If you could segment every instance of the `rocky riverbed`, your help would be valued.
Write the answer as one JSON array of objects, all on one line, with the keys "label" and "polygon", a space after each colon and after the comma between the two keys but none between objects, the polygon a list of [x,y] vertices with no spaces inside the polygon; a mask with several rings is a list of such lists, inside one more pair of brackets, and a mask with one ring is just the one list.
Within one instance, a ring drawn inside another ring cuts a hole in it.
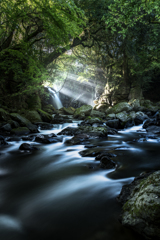
[{"label": "rocky riverbed", "polygon": [[[122,224],[133,229],[146,238],[159,238],[159,174],[159,162],[156,156],[153,160],[154,154],[149,154],[143,161],[143,163],[137,163],[136,158],[140,160],[146,156],[146,151],[143,155],[137,146],[148,146],[152,153],[152,142],[156,144],[156,150],[159,143],[160,124],[159,109],[157,106],[149,107],[140,106],[138,102],[134,102],[134,104],[120,103],[106,112],[101,112],[93,110],[91,106],[83,106],[75,111],[73,108],[65,108],[61,109],[52,116],[50,114],[47,122],[39,118],[33,120],[28,112],[28,120],[23,114],[15,113],[11,113],[1,108],[0,110],[1,126],[0,143],[1,165],[7,167],[7,161],[10,167],[11,160],[6,156],[9,154],[19,166],[21,158],[31,159],[35,162],[33,155],[48,158],[47,163],[43,163],[44,165],[49,163],[51,155],[47,156],[42,153],[42,149],[48,149],[47,152],[55,146],[63,146],[62,151],[66,150],[69,153],[74,153],[74,149],[79,148],[79,157],[94,159],[86,164],[88,170],[93,172],[102,171],[112,171],[107,173],[106,179],[117,179],[126,178],[126,182],[132,182],[126,177],[136,176],[145,171],[154,171],[154,173],[145,173],[135,179],[133,183],[122,188],[122,192],[118,198],[123,204],[123,211],[121,217]],[[134,136],[134,138],[124,134],[130,131],[132,135],[132,130],[126,130],[129,128],[133,129],[140,124],[144,124]],[[107,233],[106,229],[98,240],[105,239]],[[72,123],[76,119],[81,120],[77,126]],[[13,151],[9,149],[15,149],[15,155],[19,162],[12,156]],[[129,155],[132,149],[139,152],[134,152],[133,156]],[[57,160],[59,152],[52,155]],[[126,163],[130,166],[126,172],[125,170]],[[59,164],[65,156],[65,155],[61,155]],[[124,138],[120,144],[116,144],[120,139]],[[117,194],[117,190],[113,190],[116,194],[113,194],[115,199]],[[10,238],[4,233],[5,240]],[[0,176],[10,176],[5,173]],[[11,177],[16,182],[16,176],[14,179],[11,173]],[[63,125],[62,129],[56,128]],[[118,213],[118,209],[116,218],[118,219]],[[56,236],[52,232],[51,236]],[[126,154],[122,153],[124,149]],[[118,188],[120,193],[121,187]],[[62,124],[57,125],[58,122]],[[127,158],[130,159],[126,162]],[[4,203],[0,206],[3,207]]]}]

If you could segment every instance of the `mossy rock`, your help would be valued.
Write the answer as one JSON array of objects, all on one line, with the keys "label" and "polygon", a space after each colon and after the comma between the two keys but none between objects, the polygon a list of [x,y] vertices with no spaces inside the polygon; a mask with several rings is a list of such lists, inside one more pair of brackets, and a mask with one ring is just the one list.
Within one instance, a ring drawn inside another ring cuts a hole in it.
[{"label": "mossy rock", "polygon": [[26,127],[18,127],[20,128],[16,128],[12,129],[11,133],[17,135],[26,135],[30,133],[30,130]]},{"label": "mossy rock", "polygon": [[104,112],[108,109],[110,105],[106,103],[101,103],[103,104],[99,104],[96,106],[96,110]]},{"label": "mossy rock", "polygon": [[152,102],[149,100],[143,100],[142,99],[141,104],[144,108],[144,110],[147,110],[152,112],[156,112],[160,109],[159,108],[158,106],[154,106]]},{"label": "mossy rock", "polygon": [[76,110],[72,107],[70,107],[66,108],[64,107],[62,108],[64,113],[68,115],[73,115],[75,111]]},{"label": "mossy rock", "polygon": [[50,123],[52,120],[53,119],[52,115],[51,115],[40,109],[38,109],[38,113],[39,113],[42,119],[42,121]]},{"label": "mossy rock", "polygon": [[114,113],[110,113],[112,114],[108,114],[106,117],[110,119],[115,119],[116,118],[116,114]]},{"label": "mossy rock", "polygon": [[103,120],[101,118],[97,117],[93,117],[87,116],[89,117],[85,118],[85,122],[90,123],[88,124],[97,123],[101,123]]},{"label": "mossy rock", "polygon": [[138,111],[139,110],[141,106],[140,105],[140,100],[138,99],[131,99],[128,103],[130,104],[133,109],[133,110]]},{"label": "mossy rock", "polygon": [[85,116],[89,116],[92,110],[92,106],[90,105],[85,105],[81,106],[79,109],[78,107],[74,113],[74,117],[77,118],[78,118],[79,115],[84,114]]},{"label": "mossy rock", "polygon": [[92,110],[90,114],[91,117],[98,117],[102,118],[105,117],[105,113],[95,110],[92,109]]},{"label": "mossy rock", "polygon": [[10,120],[10,116],[8,112],[2,108],[0,108],[0,121],[6,121]]},{"label": "mossy rock", "polygon": [[117,114],[118,113],[125,111],[127,112],[132,110],[132,107],[126,102],[121,102],[115,105],[111,108],[106,111],[106,113],[107,115],[113,113]]},{"label": "mossy rock", "polygon": [[57,111],[53,106],[52,104],[47,104],[49,105],[45,105],[42,109],[43,111],[51,115],[55,113],[57,113]]},{"label": "mossy rock", "polygon": [[25,114],[23,116],[27,119],[33,123],[36,122],[42,122],[42,120],[40,114],[36,111],[32,110],[34,111],[25,111]]},{"label": "mossy rock", "polygon": [[129,197],[129,200],[125,203],[123,207],[122,222],[123,225],[130,227],[144,236],[148,239],[160,239],[160,227],[159,229],[160,223],[160,197],[159,199],[160,193],[160,171],[157,171],[153,173],[148,177],[138,182],[132,191]]},{"label": "mossy rock", "polygon": [[37,126],[33,125],[29,120],[24,117],[23,118],[20,114],[16,113],[11,113],[10,116],[12,119],[13,120],[19,123],[21,125],[19,126],[26,127],[30,130],[30,131],[34,133],[38,132],[38,130]]}]

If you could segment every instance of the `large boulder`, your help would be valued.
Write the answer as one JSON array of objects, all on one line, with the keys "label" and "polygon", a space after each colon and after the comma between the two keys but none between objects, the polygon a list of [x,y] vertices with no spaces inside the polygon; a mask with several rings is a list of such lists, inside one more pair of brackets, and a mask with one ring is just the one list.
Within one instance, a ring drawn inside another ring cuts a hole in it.
[{"label": "large boulder", "polygon": [[33,125],[29,120],[24,117],[23,118],[20,114],[16,113],[11,113],[10,116],[12,119],[13,120],[19,123],[21,127],[27,127],[30,131],[34,133],[38,132],[37,126]]},{"label": "large boulder", "polygon": [[128,115],[126,111],[124,111],[116,114],[116,118],[120,120],[121,122],[125,123],[131,119],[130,115]]},{"label": "large boulder", "polygon": [[106,125],[110,127],[111,128],[113,128],[118,129],[119,127],[119,119],[115,119],[111,120],[108,120],[106,123]]},{"label": "large boulder", "polygon": [[136,112],[136,115],[134,120],[136,125],[142,124],[144,121],[144,120],[148,119],[148,116],[144,113],[140,111]]},{"label": "large boulder", "polygon": [[35,141],[36,142],[48,144],[53,143],[62,142],[63,139],[59,137],[53,133],[52,133],[48,135],[45,135],[41,134],[36,136]]},{"label": "large boulder", "polygon": [[19,135],[17,136],[22,135],[26,135],[30,133],[30,130],[26,127],[18,127],[20,128],[16,128],[12,129],[11,133],[15,135]]},{"label": "large boulder", "polygon": [[147,132],[154,134],[160,134],[160,126],[150,125],[152,126],[148,126],[146,129]]},{"label": "large boulder", "polygon": [[43,111],[51,115],[58,112],[53,106],[52,104],[46,104],[48,105],[44,105],[42,108]]},{"label": "large boulder", "polygon": [[95,110],[92,109],[92,110],[90,114],[91,117],[98,117],[102,118],[105,117],[105,113]]},{"label": "large boulder", "polygon": [[86,134],[90,137],[92,138],[96,138],[107,137],[108,133],[108,128],[104,126],[103,127],[99,127],[85,126],[79,126],[78,128],[74,128],[68,127],[64,129],[60,132],[59,131],[58,135],[68,135],[73,136],[81,134]]},{"label": "large boulder", "polygon": [[44,111],[40,109],[37,110],[39,114],[41,117],[42,121],[46,122],[51,123],[51,122],[53,118],[51,117],[53,116]]},{"label": "large boulder", "polygon": [[110,114],[109,113],[106,117],[108,118],[106,119],[115,119],[116,118],[116,114],[114,113]]},{"label": "large boulder", "polygon": [[141,107],[140,104],[140,100],[138,99],[131,99],[129,102],[130,106],[132,107],[134,111],[139,111]]},{"label": "large boulder", "polygon": [[79,115],[84,114],[86,115],[84,116],[89,116],[92,110],[92,106],[90,105],[85,105],[81,106],[79,109],[78,107],[74,113],[74,117],[77,118],[78,118]]},{"label": "large boulder", "polygon": [[128,112],[132,110],[132,107],[126,102],[121,102],[115,105],[111,108],[106,111],[106,114],[116,113],[115,114],[125,111]]},{"label": "large boulder", "polygon": [[96,110],[104,112],[105,111],[110,107],[110,105],[106,103],[101,103],[95,106],[95,108]]},{"label": "large boulder", "polygon": [[73,115],[75,111],[76,110],[72,107],[70,107],[66,108],[64,107],[62,108],[64,113],[67,115]]},{"label": "large boulder", "polygon": [[123,196],[122,192],[126,190],[126,193],[130,194],[128,195],[124,201],[125,203],[123,206],[123,212],[121,216],[121,220],[122,224],[129,227],[134,229],[136,231],[144,236],[145,238],[150,239],[160,239],[160,200],[159,195],[160,197],[160,171],[156,171],[148,176],[149,177],[138,180],[133,184],[132,183],[131,190],[128,184],[126,188],[122,189],[121,196]]},{"label": "large boulder", "polygon": [[26,118],[33,123],[36,122],[42,122],[41,116],[40,115],[37,111],[33,110],[31,111],[25,111],[24,117]]},{"label": "large boulder", "polygon": [[158,111],[159,107],[158,106],[153,104],[150,100],[141,100],[141,106],[143,106],[145,110],[150,111],[154,113],[156,113]]}]

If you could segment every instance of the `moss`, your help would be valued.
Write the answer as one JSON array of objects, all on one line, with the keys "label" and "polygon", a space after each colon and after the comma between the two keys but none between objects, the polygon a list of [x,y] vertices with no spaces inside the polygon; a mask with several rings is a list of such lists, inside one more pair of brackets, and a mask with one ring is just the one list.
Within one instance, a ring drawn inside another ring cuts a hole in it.
[{"label": "moss", "polygon": [[18,127],[20,128],[16,128],[12,129],[11,133],[13,134],[20,135],[26,134],[30,133],[30,130],[26,127]]},{"label": "moss", "polygon": [[94,120],[99,119],[101,121],[103,121],[102,118],[98,117],[93,117],[89,116],[85,118],[85,122],[87,120],[93,120],[96,119]]},{"label": "moss", "polygon": [[51,115],[40,109],[38,109],[38,113],[39,113],[42,119],[42,121],[50,123],[52,119],[52,115]]},{"label": "moss", "polygon": [[25,111],[25,112],[23,116],[33,123],[36,122],[42,122],[42,121],[41,117],[37,111]]},{"label": "moss", "polygon": [[54,105],[49,104],[47,105],[45,105],[42,109],[43,111],[51,115],[54,113],[57,113],[57,110],[52,106]]}]

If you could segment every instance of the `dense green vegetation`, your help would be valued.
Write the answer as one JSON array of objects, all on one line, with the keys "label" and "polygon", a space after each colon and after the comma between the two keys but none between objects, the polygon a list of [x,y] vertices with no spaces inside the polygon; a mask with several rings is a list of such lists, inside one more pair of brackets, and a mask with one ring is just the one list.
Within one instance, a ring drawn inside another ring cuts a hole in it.
[{"label": "dense green vegetation", "polygon": [[[158,0],[154,1],[132,0],[78,0],[70,1],[58,0],[54,1],[48,0],[17,0],[11,1],[7,0],[5,1],[0,1],[0,86],[1,98],[17,94],[34,92],[43,85],[41,84],[48,79],[53,82],[55,79],[62,80],[66,78],[68,72],[81,76],[78,80],[85,80],[90,79],[94,80],[96,86],[100,85],[104,86],[108,83],[108,92],[112,91],[119,85],[124,83],[127,88],[137,84],[141,88],[146,89],[152,81],[157,81],[157,78],[160,73],[160,60],[159,56],[160,46],[160,4]],[[58,73],[65,72],[62,74]]]}]

